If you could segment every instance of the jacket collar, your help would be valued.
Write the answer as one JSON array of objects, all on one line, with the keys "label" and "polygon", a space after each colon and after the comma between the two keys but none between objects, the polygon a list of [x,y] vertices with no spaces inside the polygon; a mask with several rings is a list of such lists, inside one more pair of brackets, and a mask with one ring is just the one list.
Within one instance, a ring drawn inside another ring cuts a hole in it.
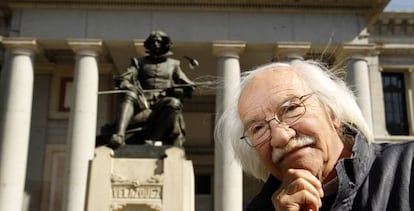
[{"label": "jacket collar", "polygon": [[375,156],[375,148],[373,144],[369,143],[363,135],[359,131],[355,136],[355,140],[352,151],[352,157],[342,159],[337,163],[336,168],[337,173],[339,182],[338,187],[338,194],[337,199],[345,198],[350,195],[357,191],[359,187],[362,183],[366,177],[373,163]]}]

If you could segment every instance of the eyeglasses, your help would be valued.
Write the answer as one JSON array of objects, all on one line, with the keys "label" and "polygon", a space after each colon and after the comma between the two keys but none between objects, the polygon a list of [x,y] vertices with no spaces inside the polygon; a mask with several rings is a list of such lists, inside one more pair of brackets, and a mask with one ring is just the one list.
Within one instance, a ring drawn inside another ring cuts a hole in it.
[{"label": "eyeglasses", "polygon": [[306,108],[304,103],[314,92],[298,97],[293,97],[282,103],[278,108],[272,119],[267,120],[257,121],[252,123],[247,126],[244,132],[242,137],[239,138],[243,140],[251,147],[255,147],[263,144],[271,138],[271,131],[269,123],[274,120],[280,125],[285,126],[290,126],[300,119],[306,112]]}]

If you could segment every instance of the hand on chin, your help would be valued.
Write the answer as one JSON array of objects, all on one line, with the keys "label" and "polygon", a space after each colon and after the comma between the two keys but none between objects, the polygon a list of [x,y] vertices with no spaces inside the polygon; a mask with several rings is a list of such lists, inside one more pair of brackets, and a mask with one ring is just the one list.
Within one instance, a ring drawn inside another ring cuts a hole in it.
[{"label": "hand on chin", "polygon": [[312,175],[317,175],[318,171],[322,168],[323,163],[322,159],[320,155],[316,149],[309,146],[306,147],[303,147],[292,151],[283,156],[279,163],[275,164],[280,171],[284,174],[290,169],[301,169],[309,171]]},{"label": "hand on chin", "polygon": [[313,175],[309,171],[302,169],[289,169],[286,173],[285,177],[282,181],[281,187],[272,195],[272,202],[274,206],[275,210],[292,210],[296,211],[307,210],[318,210],[322,205],[321,199],[324,195],[321,182]]}]

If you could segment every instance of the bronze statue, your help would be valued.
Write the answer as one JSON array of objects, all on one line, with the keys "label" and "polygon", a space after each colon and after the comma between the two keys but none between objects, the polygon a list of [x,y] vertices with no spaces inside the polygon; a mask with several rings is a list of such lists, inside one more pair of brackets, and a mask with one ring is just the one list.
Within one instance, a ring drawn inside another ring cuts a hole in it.
[{"label": "bronze statue", "polygon": [[[168,145],[182,146],[185,139],[185,125],[182,113],[182,98],[191,98],[194,87],[194,83],[181,70],[179,61],[168,57],[171,53],[172,42],[169,37],[163,31],[153,31],[144,42],[144,46],[148,55],[140,59],[132,58],[131,63],[126,72],[115,78],[116,88],[120,91],[122,96],[117,120],[113,126],[113,133],[107,145],[112,148],[116,148],[124,144],[129,141],[144,144],[152,144],[156,141],[162,141],[163,144]],[[130,134],[126,131],[135,131]]]}]

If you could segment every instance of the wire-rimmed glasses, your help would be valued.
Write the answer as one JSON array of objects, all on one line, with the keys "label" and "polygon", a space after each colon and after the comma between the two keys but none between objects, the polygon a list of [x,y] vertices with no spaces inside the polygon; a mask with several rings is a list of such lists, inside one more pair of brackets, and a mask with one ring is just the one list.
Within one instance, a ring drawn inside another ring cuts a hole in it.
[{"label": "wire-rimmed glasses", "polygon": [[276,112],[272,118],[268,120],[256,121],[247,125],[244,132],[242,137],[239,138],[242,139],[251,147],[256,147],[271,139],[271,131],[269,123],[274,120],[280,125],[285,126],[290,126],[300,119],[304,115],[306,111],[306,107],[304,103],[314,92],[308,94],[297,97],[293,97],[280,104]]}]

